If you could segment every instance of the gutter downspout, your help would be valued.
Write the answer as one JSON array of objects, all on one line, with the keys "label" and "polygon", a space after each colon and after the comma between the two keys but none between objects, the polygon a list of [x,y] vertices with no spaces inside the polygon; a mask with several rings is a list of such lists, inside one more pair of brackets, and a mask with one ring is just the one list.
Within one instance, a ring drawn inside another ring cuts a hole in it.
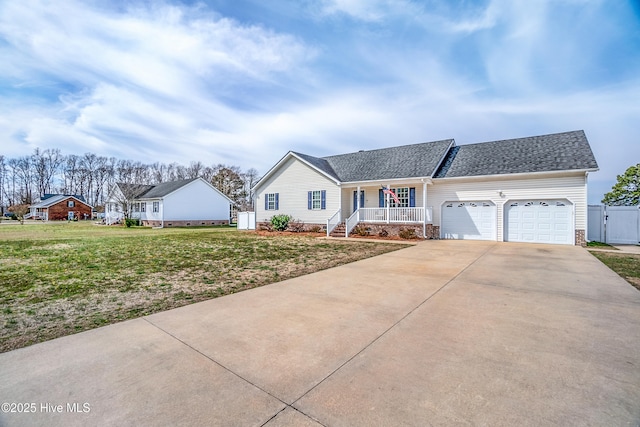
[{"label": "gutter downspout", "polygon": [[161,228],[164,228],[164,199],[160,199],[161,203]]}]

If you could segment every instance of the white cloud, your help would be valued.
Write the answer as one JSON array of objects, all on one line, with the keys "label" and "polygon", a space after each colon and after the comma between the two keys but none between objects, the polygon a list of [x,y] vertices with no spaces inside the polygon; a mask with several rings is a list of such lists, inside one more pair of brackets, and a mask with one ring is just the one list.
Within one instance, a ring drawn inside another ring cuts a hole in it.
[{"label": "white cloud", "polygon": [[[226,132],[239,127],[236,123],[245,117],[242,111],[226,104],[231,100],[236,101],[247,87],[278,85],[278,76],[292,73],[316,54],[295,37],[258,26],[245,26],[202,9],[160,3],[119,11],[92,8],[88,3],[72,1],[54,3],[36,0],[0,4],[0,35],[7,43],[0,50],[11,66],[0,69],[0,76],[18,95],[5,97],[0,104],[0,109],[15,120],[4,129],[5,137],[15,140],[18,147],[57,147],[69,152],[93,150],[126,157],[143,145],[152,146],[160,153],[181,153],[183,162],[193,160],[193,151],[181,150],[179,146],[189,146],[204,129],[216,128]],[[227,149],[223,141],[206,141],[215,163],[215,152]],[[168,154],[164,160],[177,159]],[[25,96],[27,88],[33,96]]]}]

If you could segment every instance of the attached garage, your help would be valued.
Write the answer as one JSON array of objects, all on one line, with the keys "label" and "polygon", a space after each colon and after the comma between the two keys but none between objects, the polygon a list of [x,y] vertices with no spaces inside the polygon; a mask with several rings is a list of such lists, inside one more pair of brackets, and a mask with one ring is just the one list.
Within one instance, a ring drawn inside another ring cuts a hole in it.
[{"label": "attached garage", "polygon": [[447,239],[491,240],[496,240],[496,205],[490,201],[449,201],[444,204],[442,208],[442,238]]},{"label": "attached garage", "polygon": [[566,199],[559,200],[539,200],[511,201],[506,203],[504,215],[505,220],[505,241],[516,242],[546,243],[555,244],[574,244],[574,232],[573,205]]}]

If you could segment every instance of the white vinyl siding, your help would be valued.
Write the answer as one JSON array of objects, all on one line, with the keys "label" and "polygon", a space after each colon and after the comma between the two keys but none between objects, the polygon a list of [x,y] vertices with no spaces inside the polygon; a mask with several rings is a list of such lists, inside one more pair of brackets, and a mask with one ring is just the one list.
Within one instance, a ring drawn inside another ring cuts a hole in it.
[{"label": "white vinyl siding", "polygon": [[428,205],[433,207],[434,225],[441,225],[442,208],[445,202],[458,201],[488,200],[496,204],[497,241],[504,241],[504,210],[506,202],[548,199],[566,199],[574,205],[575,230],[586,230],[586,178],[584,173],[559,173],[542,177],[500,178],[488,177],[464,179],[435,179],[433,185],[428,186]]},{"label": "white vinyl siding", "polygon": [[[340,188],[336,183],[313,168],[295,158],[291,157],[283,162],[271,176],[256,189],[255,209],[257,222],[266,222],[276,213],[265,209],[265,200],[266,194],[279,193],[279,208],[277,213],[289,215],[308,224],[326,224],[327,219],[333,215],[340,208],[341,196]],[[326,189],[326,209],[308,210],[308,191],[316,189]]]},{"label": "white vinyl siding", "polygon": [[212,186],[203,180],[198,179],[191,182],[164,197],[162,201],[163,221],[176,220],[174,221],[221,220],[229,220],[230,214],[230,203],[228,199]]}]

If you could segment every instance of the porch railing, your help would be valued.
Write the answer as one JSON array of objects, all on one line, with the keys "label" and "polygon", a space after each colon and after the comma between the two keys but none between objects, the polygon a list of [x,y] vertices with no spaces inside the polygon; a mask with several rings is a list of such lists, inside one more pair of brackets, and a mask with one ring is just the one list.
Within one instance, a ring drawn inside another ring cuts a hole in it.
[{"label": "porch railing", "polygon": [[357,210],[346,220],[345,225],[345,237],[348,237],[350,232],[351,232],[356,225],[360,222],[359,215],[359,210]]},{"label": "porch railing", "polygon": [[327,220],[327,237],[329,237],[331,232],[335,229],[336,226],[340,224],[341,220],[341,210],[339,209],[334,215]]},{"label": "porch railing", "polygon": [[420,223],[424,222],[428,223],[432,223],[432,208],[430,207],[425,208],[421,207],[405,207],[401,208],[359,208],[359,221],[363,222],[384,223]]}]

